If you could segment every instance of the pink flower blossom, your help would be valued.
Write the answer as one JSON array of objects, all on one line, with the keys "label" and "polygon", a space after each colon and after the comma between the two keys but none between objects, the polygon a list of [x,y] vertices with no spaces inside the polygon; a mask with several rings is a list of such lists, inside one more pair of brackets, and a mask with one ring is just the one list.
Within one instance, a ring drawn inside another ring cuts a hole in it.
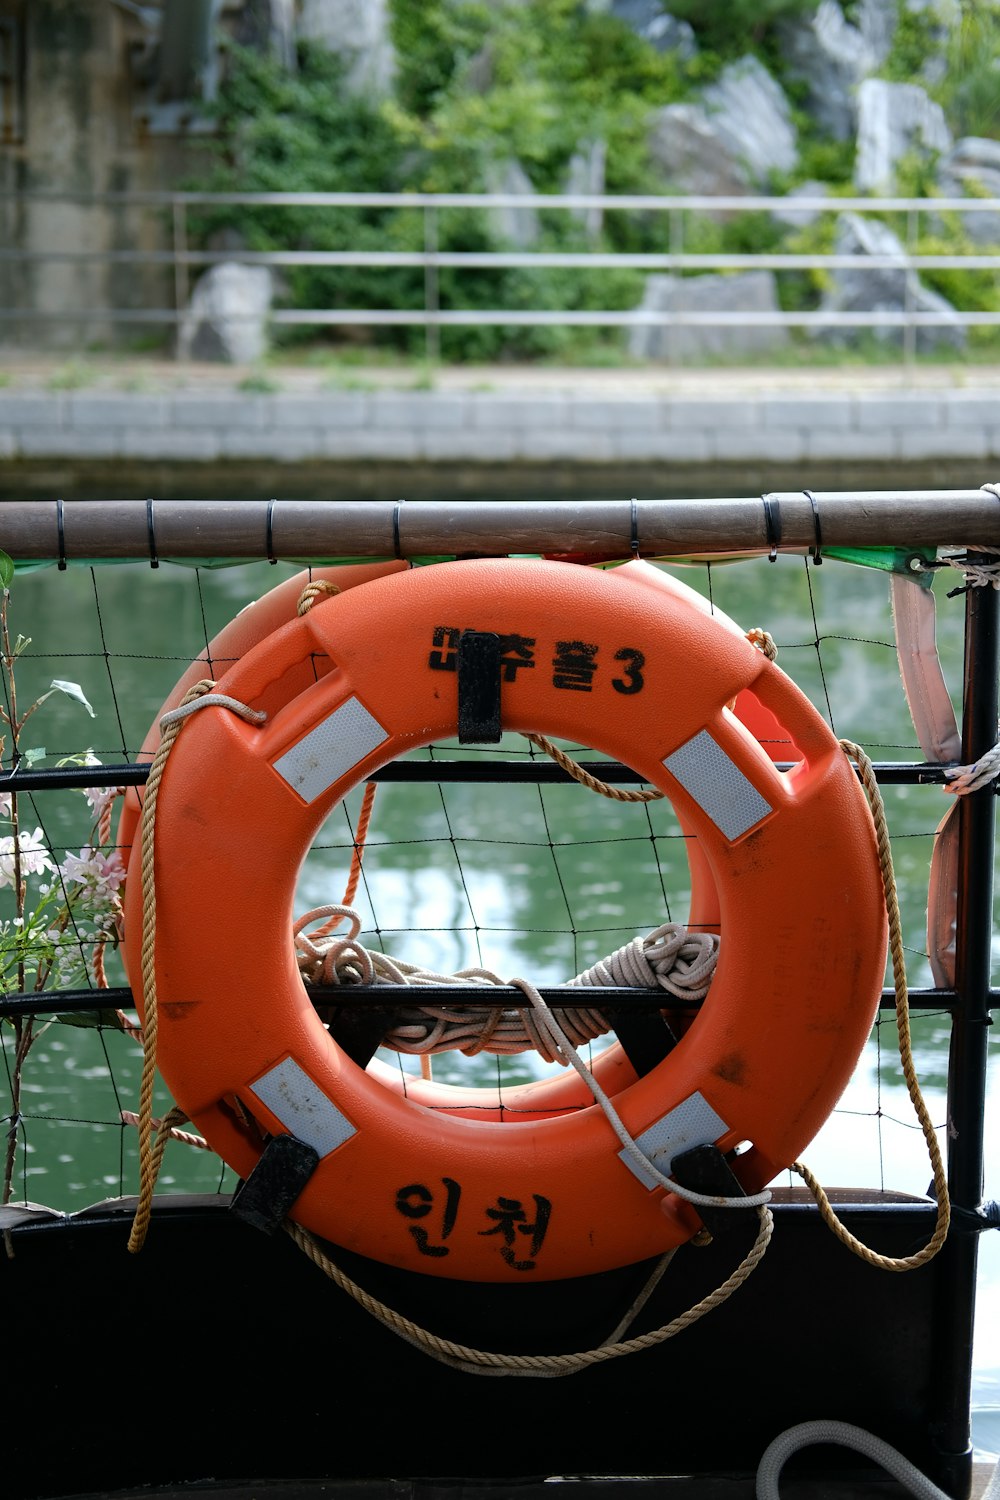
[{"label": "pink flower blossom", "polygon": [[83,793],[91,807],[95,820],[100,819],[101,815],[117,794],[117,789],[113,787],[90,787],[83,789]]},{"label": "pink flower blossom", "polygon": [[80,850],[80,856],[69,854],[59,867],[65,881],[83,887],[80,898],[85,905],[94,907],[109,905],[125,879],[125,870],[119,853],[116,849],[108,853],[85,848]]},{"label": "pink flower blossom", "polygon": [[[55,871],[56,867],[50,859],[41,828],[37,826],[32,833],[21,832],[18,837],[20,857],[20,871],[22,877],[47,871]],[[14,852],[15,842],[13,836],[0,838],[0,887],[14,884]]]}]

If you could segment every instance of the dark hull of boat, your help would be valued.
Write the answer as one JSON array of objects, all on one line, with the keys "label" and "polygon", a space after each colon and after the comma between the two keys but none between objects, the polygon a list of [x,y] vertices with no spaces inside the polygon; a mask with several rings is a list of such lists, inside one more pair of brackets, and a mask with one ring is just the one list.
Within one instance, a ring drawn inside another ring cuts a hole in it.
[{"label": "dark hull of boat", "polygon": [[[775,1232],[768,1254],[731,1300],[667,1342],[562,1378],[488,1378],[456,1371],[400,1339],[332,1283],[281,1232],[270,1238],[233,1216],[225,1199],[160,1199],[145,1246],[137,1256],[126,1251],[133,1202],[121,1199],[67,1218],[25,1209],[3,1211],[14,1256],[0,1260],[7,1350],[19,1352],[9,1394],[5,1500],[208,1490],[219,1495],[444,1500],[552,1497],[556,1479],[581,1483],[594,1495],[748,1496],[766,1444],[792,1424],[826,1417],[866,1427],[877,1412],[879,1433],[952,1495],[969,1493],[971,1452],[944,1452],[939,1440],[949,1421],[948,1373],[935,1352],[935,1324],[950,1260],[948,1251],[907,1276],[889,1276],[847,1252],[803,1199],[774,1203]],[[427,1329],[478,1347],[519,1353],[585,1350],[598,1347],[643,1285],[649,1263],[594,1277],[532,1286],[475,1286],[393,1270],[335,1250],[337,1263],[365,1288]],[[716,1288],[746,1252],[757,1220],[752,1216],[708,1246],[680,1251],[631,1332],[653,1330]],[[815,1447],[789,1460],[782,1496],[834,1494],[901,1494],[882,1472],[845,1448]],[[877,1251],[900,1256],[926,1242],[934,1227],[930,1200],[877,1200],[837,1206],[846,1225]],[[44,1409],[53,1414],[49,1442],[21,1445],[20,1438]]]}]

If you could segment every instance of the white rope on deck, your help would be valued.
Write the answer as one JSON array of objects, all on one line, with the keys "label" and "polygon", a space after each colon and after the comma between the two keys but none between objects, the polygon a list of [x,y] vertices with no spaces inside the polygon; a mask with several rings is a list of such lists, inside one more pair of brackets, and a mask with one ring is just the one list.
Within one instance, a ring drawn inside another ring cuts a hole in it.
[{"label": "white rope on deck", "polygon": [[[297,920],[292,931],[302,978],[317,985],[385,984],[421,986],[481,985],[486,989],[505,984],[501,977],[481,966],[444,974],[367,949],[358,940],[362,918],[347,904],[332,904],[313,909]],[[534,1050],[547,1062],[564,1061],[545,1026],[536,1019],[532,1008],[503,1008],[487,1001],[480,1005],[439,1007],[422,1003],[402,1008],[382,1044],[405,1055],[427,1055],[456,1050],[468,1056],[486,1052],[497,1055],[512,1055]],[[667,922],[645,937],[639,936],[567,982],[576,987],[613,986],[662,990],[682,1001],[697,1002],[707,995],[719,954],[719,935],[690,931],[680,924]],[[569,1041],[577,1047],[605,1034],[612,1028],[602,1010],[583,1006],[562,1008],[559,1022]],[[311,935],[306,930],[321,919],[325,924],[320,933]],[[329,931],[333,927],[346,920],[347,932]]]}]

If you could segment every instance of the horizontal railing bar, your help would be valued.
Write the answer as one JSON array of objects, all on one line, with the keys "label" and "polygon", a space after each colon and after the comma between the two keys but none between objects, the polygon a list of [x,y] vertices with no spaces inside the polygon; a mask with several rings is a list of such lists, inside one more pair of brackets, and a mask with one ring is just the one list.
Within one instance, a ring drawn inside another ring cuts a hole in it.
[{"label": "horizontal railing bar", "polygon": [[[391,1004],[410,1007],[422,1005],[446,1008],[484,1005],[487,992],[498,1009],[527,1009],[530,1003],[517,985],[494,986],[449,984],[435,985],[376,985],[322,986],[304,985],[312,1003],[361,1008]],[[130,986],[101,989],[0,993],[0,1015],[13,1018],[31,1015],[71,1014],[98,1009],[134,1010],[134,997]],[[618,986],[602,987],[560,985],[537,987],[544,1001],[554,1010],[577,1007],[584,1003],[591,1008],[695,1010],[703,1002],[666,995],[662,989]],[[910,989],[908,997],[910,1011],[947,1011],[957,1003],[954,989]],[[896,1009],[895,990],[886,987],[880,995],[879,1008],[887,1012]],[[990,1009],[996,1009],[1000,1000],[1000,989],[989,990]]]},{"label": "horizontal railing bar", "polygon": [[624,559],[635,553],[650,558],[770,553],[773,536],[779,551],[799,553],[815,547],[819,520],[824,547],[918,548],[960,545],[994,547],[1000,545],[1000,504],[992,490],[978,489],[776,492],[762,498],[616,500],[408,501],[245,501],[171,500],[5,501],[0,509],[0,547],[17,561],[150,558],[151,527],[158,557],[175,559],[283,557],[294,561],[357,558],[436,558],[460,555],[575,554],[594,560]]},{"label": "horizontal railing bar", "polygon": [[[330,309],[289,310],[277,309],[267,315],[268,323],[284,326],[455,326],[713,327],[980,327],[1000,325],[1000,312],[963,312],[957,310],[921,313],[904,311],[834,312],[737,311],[569,310],[559,312],[518,310]],[[119,309],[96,307],[86,310],[0,309],[0,322],[108,323],[177,325],[185,321],[186,313],[165,309]],[[226,316],[230,322],[258,322],[257,314],[237,312]]]},{"label": "horizontal railing bar", "polygon": [[760,211],[779,207],[782,211],[839,213],[844,212],[996,212],[996,200],[959,197],[851,197],[721,194],[717,195],[477,193],[363,192],[144,191],[99,193],[69,190],[20,191],[9,189],[0,191],[0,201],[47,203],[75,202],[96,206],[238,206],[433,208],[510,207],[575,210],[586,209],[660,211]]},{"label": "horizontal railing bar", "polygon": [[653,270],[726,269],[816,270],[835,269],[950,269],[967,270],[1000,268],[1000,254],[910,254],[904,251],[893,255],[770,253],[735,254],[682,252],[634,253],[542,252],[297,250],[220,252],[216,251],[70,250],[49,251],[1,249],[0,262],[77,264],[210,266],[237,261],[241,264],[270,266],[359,267],[520,268],[649,269]]},{"label": "horizontal railing bar", "polygon": [[[396,760],[369,774],[366,781],[423,784],[561,784],[575,779],[549,758],[512,760],[490,757],[472,760]],[[87,766],[17,769],[0,773],[0,792],[24,794],[90,787],[143,786],[148,778],[149,762],[130,764],[105,764]],[[877,762],[873,764],[877,780],[886,785],[944,785],[952,764],[929,762]],[[581,762],[589,774],[609,784],[648,784],[645,778],[631,768],[617,761],[585,760]],[[792,762],[776,762],[778,771],[790,771]]]}]

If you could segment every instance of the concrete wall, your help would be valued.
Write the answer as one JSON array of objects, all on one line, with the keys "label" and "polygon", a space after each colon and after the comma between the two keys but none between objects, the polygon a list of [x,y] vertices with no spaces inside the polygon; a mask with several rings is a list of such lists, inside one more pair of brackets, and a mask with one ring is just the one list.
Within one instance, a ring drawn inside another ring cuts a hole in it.
[{"label": "concrete wall", "polygon": [[[189,165],[192,135],[179,116],[171,133],[152,134],[143,122],[140,93],[130,58],[142,32],[136,19],[106,0],[0,0],[0,21],[8,22],[19,41],[14,86],[19,126],[0,147],[0,190],[37,194],[52,192],[88,194],[161,190],[177,181]],[[64,314],[90,306],[172,306],[172,283],[165,270],[124,266],[72,266],[40,257],[55,250],[101,252],[156,248],[165,244],[163,223],[154,214],[116,207],[92,208],[81,202],[5,201],[0,197],[0,245],[28,252],[26,261],[0,263],[0,308],[31,309],[51,315],[44,323],[0,321],[0,341],[25,347],[76,348],[124,341],[132,345],[150,330],[136,326],[114,329],[105,319],[71,323]]]},{"label": "concrete wall", "polygon": [[564,493],[741,493],[804,485],[820,488],[960,487],[994,481],[1000,471],[1000,386],[919,390],[740,391],[664,394],[651,389],[618,396],[567,386],[522,393],[460,389],[424,392],[392,390],[255,394],[188,387],[154,393],[0,390],[0,493],[54,495],[61,493],[180,494],[391,497],[443,492]]}]

